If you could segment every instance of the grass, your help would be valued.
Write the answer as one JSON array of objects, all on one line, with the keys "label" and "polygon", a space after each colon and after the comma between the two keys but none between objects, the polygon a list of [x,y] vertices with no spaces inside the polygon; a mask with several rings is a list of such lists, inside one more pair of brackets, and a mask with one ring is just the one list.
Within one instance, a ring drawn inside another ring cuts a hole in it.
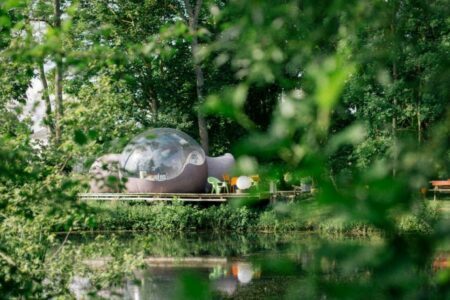
[{"label": "grass", "polygon": [[450,219],[450,198],[446,197],[448,198],[444,198],[436,200],[437,201],[432,200],[430,201],[431,205],[435,205],[437,208],[441,213],[443,217],[443,218]]}]

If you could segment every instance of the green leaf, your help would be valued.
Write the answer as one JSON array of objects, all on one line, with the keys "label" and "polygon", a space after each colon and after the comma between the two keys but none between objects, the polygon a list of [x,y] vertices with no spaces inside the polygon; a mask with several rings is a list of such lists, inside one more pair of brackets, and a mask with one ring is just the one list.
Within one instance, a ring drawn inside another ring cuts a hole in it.
[{"label": "green leaf", "polygon": [[26,3],[25,2],[24,0],[6,0],[8,1],[3,1],[5,2],[1,5],[5,10],[9,10],[15,8],[24,7]]},{"label": "green leaf", "polygon": [[87,134],[89,138],[89,139],[93,140],[97,139],[99,135],[98,131],[94,129],[90,129]]},{"label": "green leaf", "polygon": [[0,16],[0,27],[7,28],[11,27],[11,21],[9,17],[4,15],[5,16]]},{"label": "green leaf", "polygon": [[74,140],[77,144],[82,145],[86,144],[88,140],[88,138],[84,133],[83,131],[79,130],[75,130],[74,135]]}]

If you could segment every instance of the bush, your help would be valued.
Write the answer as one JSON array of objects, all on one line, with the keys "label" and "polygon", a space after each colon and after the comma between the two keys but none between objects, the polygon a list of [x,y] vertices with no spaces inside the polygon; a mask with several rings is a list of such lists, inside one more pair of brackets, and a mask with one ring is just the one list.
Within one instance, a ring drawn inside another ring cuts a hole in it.
[{"label": "bush", "polygon": [[90,204],[96,215],[96,221],[91,228],[84,226],[76,229],[113,230],[147,230],[170,231],[211,230],[224,230],[243,231],[254,226],[256,219],[256,214],[245,207],[235,208],[227,205],[213,206],[205,208],[175,202],[172,204],[162,204],[149,205],[142,203],[135,204],[121,203],[94,203]]},{"label": "bush", "polygon": [[[74,230],[104,230],[108,231],[121,230],[152,231],[163,231],[174,232],[203,230],[208,231],[233,231],[237,232],[250,231],[276,232],[291,231],[315,231],[333,234],[370,234],[376,230],[363,222],[350,220],[344,216],[332,211],[330,207],[319,205],[315,200],[307,200],[296,203],[280,203],[275,206],[271,206],[262,211],[257,211],[247,207],[236,207],[229,205],[212,206],[205,208],[180,202],[161,203],[149,205],[145,203],[129,203],[121,202],[101,203],[95,202],[88,204],[92,210],[93,220],[92,224],[80,224]],[[438,217],[438,208],[419,203],[412,214],[397,216],[397,231],[404,233],[430,233]]]}]

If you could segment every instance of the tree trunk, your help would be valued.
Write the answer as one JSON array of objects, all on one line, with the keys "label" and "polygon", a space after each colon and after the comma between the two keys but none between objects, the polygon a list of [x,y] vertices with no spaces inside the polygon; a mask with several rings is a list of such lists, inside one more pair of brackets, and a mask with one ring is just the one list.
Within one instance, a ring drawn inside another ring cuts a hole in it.
[{"label": "tree trunk", "polygon": [[50,137],[53,138],[54,134],[54,126],[52,114],[52,110],[51,103],[49,95],[48,83],[46,77],[44,68],[44,64],[43,62],[39,62],[39,71],[40,77],[43,87],[43,92],[42,96],[46,105],[44,122],[48,127],[50,133]]},{"label": "tree trunk", "polygon": [[[196,35],[198,24],[198,19],[200,11],[202,4],[202,0],[196,0],[194,9],[193,10],[189,0],[184,0],[185,6],[187,12],[188,20],[187,20],[192,37],[191,48],[193,60],[193,64],[196,78],[196,83],[197,103],[199,107],[202,105],[204,100],[203,95],[204,78],[203,71],[198,61],[196,56],[198,49],[198,39]],[[207,124],[206,120],[203,114],[199,110],[197,114],[198,124],[199,130],[200,142],[204,150],[207,155],[209,154],[209,138]]]},{"label": "tree trunk", "polygon": [[[197,37],[194,37],[192,41],[192,53],[194,60],[194,66],[196,78],[196,84],[197,100],[199,107],[203,102],[203,94],[204,78],[202,69],[195,57],[196,53],[198,49],[198,44]],[[209,152],[209,138],[206,119],[199,109],[197,116],[198,122],[200,141],[202,146],[207,156]]]},{"label": "tree trunk", "polygon": [[422,131],[421,112],[421,104],[422,82],[420,79],[421,74],[420,73],[420,66],[419,69],[418,75],[419,79],[419,82],[417,96],[417,132],[418,146],[420,146],[422,141]]},{"label": "tree trunk", "polygon": [[149,94],[150,106],[154,123],[158,122],[158,105],[157,96],[154,91],[153,89],[149,89]]},{"label": "tree trunk", "polygon": [[[61,121],[63,114],[63,107],[62,84],[63,77],[62,64],[62,58],[60,54],[57,54],[55,61],[56,64],[55,69],[55,130],[55,139],[56,143],[60,143],[62,131]],[[58,32],[61,28],[61,13],[60,0],[54,0],[54,27]]]}]

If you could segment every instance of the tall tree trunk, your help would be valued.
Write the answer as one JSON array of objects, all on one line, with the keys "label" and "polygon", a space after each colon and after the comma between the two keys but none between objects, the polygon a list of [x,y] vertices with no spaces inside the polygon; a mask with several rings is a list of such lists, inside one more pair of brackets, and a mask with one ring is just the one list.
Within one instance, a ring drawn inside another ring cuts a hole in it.
[{"label": "tall tree trunk", "polygon": [[48,127],[50,134],[51,138],[53,138],[54,134],[54,124],[53,120],[51,103],[50,99],[49,94],[48,84],[44,68],[44,64],[41,60],[41,62],[39,62],[39,71],[40,77],[43,87],[43,97],[45,104],[46,107],[45,112],[45,123]]},{"label": "tall tree trunk", "polygon": [[[203,103],[204,97],[203,99],[203,94],[204,78],[202,69],[195,57],[198,50],[198,44],[197,37],[194,37],[192,41],[192,54],[194,58],[194,66],[196,78],[196,84],[197,100],[199,107]],[[207,156],[209,152],[209,138],[206,119],[199,109],[197,115],[198,120],[198,124],[200,140],[202,146]]]},{"label": "tall tree trunk", "polygon": [[[192,7],[189,0],[184,0],[184,2],[188,17],[188,20],[187,20],[192,37],[191,48],[193,60],[194,69],[196,78],[196,83],[197,103],[199,107],[204,101],[203,95],[204,79],[203,71],[198,60],[196,55],[199,47],[198,43],[198,39],[196,33],[198,25],[198,19],[200,11],[202,4],[202,0],[196,0],[194,10]],[[207,156],[209,152],[209,138],[207,124],[206,120],[203,114],[199,110],[197,114],[200,142]]]},{"label": "tall tree trunk", "polygon": [[[55,61],[56,64],[55,69],[55,139],[56,143],[60,143],[62,131],[61,120],[63,116],[63,106],[62,83],[63,77],[62,62],[62,58],[60,54],[57,54]],[[54,28],[59,32],[61,28],[61,5],[60,0],[54,0]],[[60,32],[57,33],[60,34]]]}]

